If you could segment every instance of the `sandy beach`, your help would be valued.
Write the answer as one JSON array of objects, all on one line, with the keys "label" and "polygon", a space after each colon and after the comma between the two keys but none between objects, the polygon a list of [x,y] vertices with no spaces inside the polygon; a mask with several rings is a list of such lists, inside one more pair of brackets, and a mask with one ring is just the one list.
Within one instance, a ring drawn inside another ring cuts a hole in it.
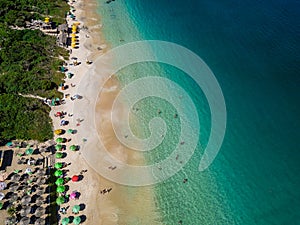
[{"label": "sandy beach", "polygon": [[[72,59],[67,66],[68,70],[75,75],[71,78],[66,78],[65,83],[69,88],[61,91],[65,94],[72,96],[79,94],[84,98],[71,101],[70,98],[66,98],[66,104],[54,107],[50,113],[54,122],[54,129],[61,129],[60,120],[53,115],[59,111],[64,111],[73,116],[65,119],[70,121],[64,129],[72,128],[77,130],[78,134],[68,134],[64,137],[71,140],[67,144],[66,150],[71,145],[79,145],[81,149],[77,152],[67,151],[67,157],[59,161],[61,161],[72,164],[66,168],[69,170],[68,177],[77,174],[83,170],[88,170],[83,175],[83,180],[77,183],[70,183],[70,192],[75,190],[81,193],[80,199],[66,204],[72,206],[79,203],[83,203],[87,206],[82,213],[86,216],[86,220],[84,224],[94,225],[133,224],[159,224],[155,221],[156,215],[154,201],[154,194],[152,187],[128,187],[113,182],[106,179],[101,176],[89,166],[90,160],[93,156],[93,151],[101,151],[98,146],[91,145],[93,138],[100,138],[104,141],[106,148],[112,150],[109,152],[118,159],[128,163],[144,163],[142,158],[122,145],[115,136],[114,131],[109,120],[113,101],[120,89],[117,79],[114,77],[104,84],[107,91],[102,92],[102,96],[105,101],[98,102],[95,107],[90,103],[95,99],[86,99],[87,92],[98,98],[99,90],[88,87],[83,93],[78,88],[79,83],[84,81],[90,85],[99,82],[103,82],[106,80],[93,80],[93,76],[87,77],[92,66],[86,63],[86,60],[93,61],[107,50],[107,46],[101,33],[101,27],[99,15],[96,13],[97,3],[94,1],[87,1],[81,0],[73,4],[75,9],[76,21],[80,21],[79,42],[79,48],[73,49],[70,58],[75,57],[80,64],[74,67]],[[95,109],[98,119],[95,123],[101,123],[101,130],[96,131],[94,118],[87,118],[83,112],[87,107],[91,110]],[[112,59],[107,58],[105,62],[102,61],[100,71],[110,73],[109,65]],[[105,189],[111,189],[109,193],[100,193]],[[123,116],[128,116],[122,114],[122,109],[120,109],[120,122]],[[72,24],[74,20],[68,19],[69,28]],[[67,214],[61,217],[65,217],[71,214],[70,209]],[[86,143],[82,139],[87,139]],[[71,84],[76,86],[72,88]]]}]

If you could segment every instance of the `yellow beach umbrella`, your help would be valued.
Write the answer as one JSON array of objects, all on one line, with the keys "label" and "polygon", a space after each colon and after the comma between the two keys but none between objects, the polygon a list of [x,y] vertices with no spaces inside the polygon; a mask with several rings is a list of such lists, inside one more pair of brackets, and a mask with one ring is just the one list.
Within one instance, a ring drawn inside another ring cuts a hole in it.
[{"label": "yellow beach umbrella", "polygon": [[77,26],[80,25],[80,22],[76,21],[77,22],[72,23]]},{"label": "yellow beach umbrella", "polygon": [[76,37],[76,34],[74,33],[71,34],[72,37]]},{"label": "yellow beach umbrella", "polygon": [[73,42],[71,45],[72,48],[75,48],[76,46],[75,42],[74,44]]},{"label": "yellow beach umbrella", "polygon": [[49,23],[50,22],[50,18],[48,17],[46,17],[44,21],[45,23]]}]

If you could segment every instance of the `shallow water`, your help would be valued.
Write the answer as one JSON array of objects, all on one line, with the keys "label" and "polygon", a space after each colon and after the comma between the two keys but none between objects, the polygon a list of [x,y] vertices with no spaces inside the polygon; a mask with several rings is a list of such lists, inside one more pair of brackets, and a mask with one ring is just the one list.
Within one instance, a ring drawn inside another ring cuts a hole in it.
[{"label": "shallow water", "polygon": [[[298,189],[300,182],[299,175],[299,143],[295,141],[299,136],[299,79],[298,72],[300,68],[299,58],[300,24],[299,1],[244,1],[240,2],[228,1],[171,1],[135,1],[116,1],[109,4],[100,1],[99,12],[102,18],[104,37],[112,48],[133,41],[148,39],[158,39],[178,43],[192,50],[204,60],[214,73],[222,89],[226,101],[227,113],[227,127],[226,134],[221,150],[213,164],[206,171],[199,173],[198,167],[203,149],[199,145],[189,163],[177,174],[163,183],[153,186],[156,194],[156,205],[161,214],[156,220],[163,224],[176,224],[181,220],[186,224],[300,224],[299,209],[300,195]],[[187,77],[182,71],[170,66],[152,63],[143,63],[126,68],[119,73],[119,78],[123,86],[138,78],[151,75],[168,78],[180,85],[190,96],[197,107],[201,127],[200,142],[205,148],[210,130],[210,111],[205,97],[194,81]],[[172,105],[156,98],[148,98],[138,104],[140,116],[137,124],[144,128],[136,134],[143,138],[149,135],[148,123],[150,119],[156,116],[158,108],[163,112],[161,116],[170,127],[169,132],[160,146],[144,155],[150,164],[169,155],[178,141],[179,121],[174,121],[173,116],[175,109]],[[184,178],[189,178],[187,183],[182,182]],[[173,92],[166,87],[165,91]]]}]

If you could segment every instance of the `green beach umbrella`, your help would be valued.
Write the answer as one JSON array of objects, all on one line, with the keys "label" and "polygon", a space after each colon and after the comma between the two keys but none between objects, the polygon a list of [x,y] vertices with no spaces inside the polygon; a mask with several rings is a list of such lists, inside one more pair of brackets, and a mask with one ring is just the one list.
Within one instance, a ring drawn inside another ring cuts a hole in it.
[{"label": "green beach umbrella", "polygon": [[57,193],[61,193],[65,191],[65,186],[58,186],[56,190]]},{"label": "green beach umbrella", "polygon": [[1,203],[0,201],[0,209],[2,209],[3,205],[2,201]]},{"label": "green beach umbrella", "polygon": [[58,177],[63,175],[63,171],[61,170],[56,170],[54,174],[54,176]]},{"label": "green beach umbrella", "polygon": [[80,209],[80,206],[78,205],[74,205],[72,209],[72,212],[75,213],[79,213]]},{"label": "green beach umbrella", "polygon": [[56,199],[56,204],[60,205],[64,203],[65,202],[65,198],[61,196]]},{"label": "green beach umbrella", "polygon": [[60,137],[56,139],[57,144],[58,143],[62,143],[63,142],[63,138]]},{"label": "green beach umbrella", "polygon": [[57,169],[61,169],[63,167],[63,163],[59,162],[55,163],[54,167]]},{"label": "green beach umbrella", "polygon": [[59,152],[58,151],[55,155],[56,158],[59,159],[63,157],[63,153]]},{"label": "green beach umbrella", "polygon": [[73,222],[75,225],[79,225],[81,223],[81,219],[78,215],[77,217],[74,217]]},{"label": "green beach umbrella", "polygon": [[34,153],[32,152],[35,151],[31,148],[30,148],[26,150],[25,153],[26,155],[30,155]]},{"label": "green beach umbrella", "polygon": [[61,225],[65,225],[69,224],[70,220],[67,216],[66,218],[63,218],[61,222],[63,224]]},{"label": "green beach umbrella", "polygon": [[64,183],[64,179],[62,178],[58,178],[55,183],[57,186],[58,184],[58,186],[63,184]]},{"label": "green beach umbrella", "polygon": [[77,147],[75,145],[71,145],[70,148],[71,151],[76,151]]},{"label": "green beach umbrella", "polygon": [[61,150],[63,146],[61,144],[57,144],[55,147],[56,150]]},{"label": "green beach umbrella", "polygon": [[72,134],[73,134],[74,130],[73,132],[73,129],[69,129],[68,128],[67,133]]}]

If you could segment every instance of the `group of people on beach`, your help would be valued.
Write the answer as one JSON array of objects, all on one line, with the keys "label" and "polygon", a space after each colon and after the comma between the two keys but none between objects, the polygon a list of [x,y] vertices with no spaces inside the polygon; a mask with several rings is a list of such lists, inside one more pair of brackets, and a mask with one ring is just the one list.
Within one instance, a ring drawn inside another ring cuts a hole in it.
[{"label": "group of people on beach", "polygon": [[108,193],[113,189],[111,188],[107,189],[104,189],[99,192],[100,194],[104,194]]}]

